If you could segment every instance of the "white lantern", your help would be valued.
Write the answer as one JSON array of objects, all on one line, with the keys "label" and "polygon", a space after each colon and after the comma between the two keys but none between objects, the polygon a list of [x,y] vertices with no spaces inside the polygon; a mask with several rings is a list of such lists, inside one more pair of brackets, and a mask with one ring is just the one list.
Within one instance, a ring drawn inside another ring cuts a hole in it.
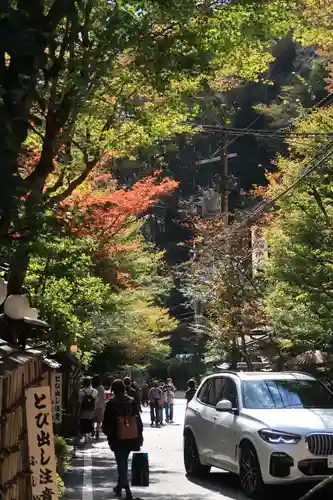
[{"label": "white lantern", "polygon": [[25,317],[28,317],[30,319],[38,319],[38,313],[37,309],[34,308],[30,308],[26,313]]},{"label": "white lantern", "polygon": [[3,278],[0,278],[0,305],[2,305],[6,298],[7,294],[7,284]]},{"label": "white lantern", "polygon": [[16,319],[17,320],[22,319],[27,316],[27,314],[30,310],[29,300],[25,296],[21,295],[11,295],[5,300],[4,307],[4,311],[6,315],[12,319]]}]

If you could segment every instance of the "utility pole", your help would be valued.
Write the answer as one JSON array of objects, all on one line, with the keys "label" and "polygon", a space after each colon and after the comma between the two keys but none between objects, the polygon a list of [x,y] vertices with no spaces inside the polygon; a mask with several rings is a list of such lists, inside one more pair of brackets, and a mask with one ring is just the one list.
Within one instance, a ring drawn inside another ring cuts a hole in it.
[{"label": "utility pole", "polygon": [[229,214],[229,204],[228,181],[229,174],[228,163],[228,135],[226,131],[224,135],[223,160],[223,168],[221,178],[221,185],[222,189],[221,196],[221,205],[222,213],[224,214],[225,224],[228,225],[229,221],[228,212]]},{"label": "utility pole", "polygon": [[[224,135],[223,156],[223,162],[221,166],[221,208],[224,219],[225,227],[227,227],[229,223],[229,190],[228,192],[229,184],[229,168],[228,161],[229,157],[228,152],[228,134],[226,131]],[[230,368],[233,370],[237,370],[237,363],[239,359],[239,349],[236,335],[235,337],[234,335],[231,342],[231,364]],[[231,309],[233,306],[233,297],[231,291],[229,291],[229,302]],[[234,319],[235,318],[231,317],[231,323],[234,324]]]}]

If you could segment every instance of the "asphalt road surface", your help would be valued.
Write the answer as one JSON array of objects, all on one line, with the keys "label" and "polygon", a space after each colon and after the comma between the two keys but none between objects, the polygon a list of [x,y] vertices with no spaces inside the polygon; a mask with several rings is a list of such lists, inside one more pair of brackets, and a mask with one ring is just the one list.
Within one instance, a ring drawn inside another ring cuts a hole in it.
[{"label": "asphalt road surface", "polygon": [[[133,494],[135,498],[145,500],[247,500],[240,490],[236,477],[214,469],[206,482],[189,480],[185,475],[183,464],[182,445],[182,431],[185,407],[185,400],[177,399],[175,403],[175,423],[166,425],[159,429],[151,428],[148,409],[144,409],[143,417],[144,427],[144,445],[142,451],[147,451],[149,455],[150,467],[150,486],[146,488],[133,488]],[[76,456],[66,478],[65,500],[110,500],[115,497],[112,490],[116,482],[116,471],[115,462],[104,436],[98,443],[94,443],[76,451]],[[304,491],[287,488],[273,488],[277,499],[286,498],[293,500],[299,499]],[[269,500],[275,499],[270,493]]]}]

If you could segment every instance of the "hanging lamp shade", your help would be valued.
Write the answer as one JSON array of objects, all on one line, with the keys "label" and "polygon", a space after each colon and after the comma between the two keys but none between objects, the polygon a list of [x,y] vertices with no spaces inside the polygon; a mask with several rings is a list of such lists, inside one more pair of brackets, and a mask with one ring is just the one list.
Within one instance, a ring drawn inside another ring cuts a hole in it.
[{"label": "hanging lamp shade", "polygon": [[29,313],[30,309],[29,300],[25,296],[21,295],[9,295],[5,301],[4,306],[4,312],[9,318],[17,320],[22,319],[25,317],[29,317]]}]

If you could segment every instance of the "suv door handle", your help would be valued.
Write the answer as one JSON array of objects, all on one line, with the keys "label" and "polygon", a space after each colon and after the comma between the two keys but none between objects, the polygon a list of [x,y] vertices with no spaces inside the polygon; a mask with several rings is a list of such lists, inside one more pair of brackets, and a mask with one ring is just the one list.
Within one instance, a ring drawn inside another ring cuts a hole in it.
[{"label": "suv door handle", "polygon": [[218,418],[218,416],[214,416],[213,419],[215,422]]},{"label": "suv door handle", "polygon": [[199,414],[199,410],[200,409],[196,408],[195,407],[194,412],[197,416]]}]

